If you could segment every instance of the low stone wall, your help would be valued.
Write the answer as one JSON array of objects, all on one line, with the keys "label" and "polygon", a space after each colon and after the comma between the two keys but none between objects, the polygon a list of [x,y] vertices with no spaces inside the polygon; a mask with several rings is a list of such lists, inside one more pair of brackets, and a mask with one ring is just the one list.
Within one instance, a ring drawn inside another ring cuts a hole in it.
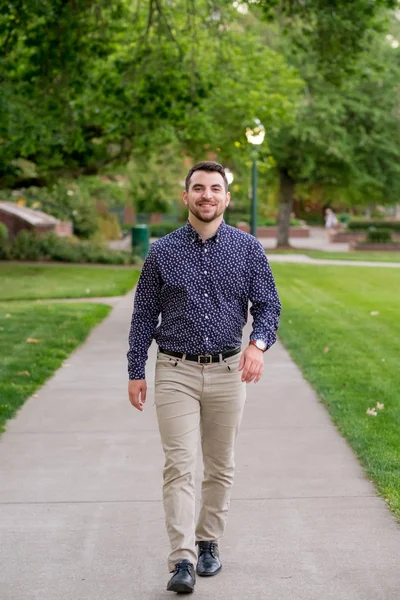
[{"label": "low stone wall", "polygon": [[[273,227],[259,226],[256,231],[257,237],[260,238],[276,238],[278,233],[278,227]],[[301,227],[289,227],[289,237],[294,238],[306,238],[310,237],[310,229],[306,226]],[[237,228],[248,233],[250,232],[250,228],[249,224],[245,223],[238,223]]]},{"label": "low stone wall", "polygon": [[347,230],[345,231],[334,231],[330,232],[329,236],[330,242],[335,243],[347,243],[356,242],[362,240],[366,238],[366,231],[353,231]]}]

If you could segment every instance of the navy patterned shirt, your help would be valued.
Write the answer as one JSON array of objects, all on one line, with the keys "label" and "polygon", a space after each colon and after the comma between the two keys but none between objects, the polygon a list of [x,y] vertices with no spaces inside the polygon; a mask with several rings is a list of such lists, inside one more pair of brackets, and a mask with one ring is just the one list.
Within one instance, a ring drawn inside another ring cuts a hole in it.
[{"label": "navy patterned shirt", "polygon": [[137,287],[129,336],[128,371],[130,379],[144,379],[148,350],[154,337],[159,346],[166,350],[194,354],[213,354],[241,347],[242,331],[247,321],[249,300],[252,304],[250,311],[253,317],[253,329],[250,340],[263,340],[269,348],[275,342],[281,306],[269,264],[261,243],[253,236],[228,225],[223,221],[213,237],[204,242],[189,223],[153,243],[146,258]]}]

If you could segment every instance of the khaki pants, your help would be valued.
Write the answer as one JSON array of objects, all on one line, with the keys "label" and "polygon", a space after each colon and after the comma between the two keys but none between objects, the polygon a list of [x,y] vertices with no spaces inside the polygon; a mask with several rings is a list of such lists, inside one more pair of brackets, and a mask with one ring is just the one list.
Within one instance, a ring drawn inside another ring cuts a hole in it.
[{"label": "khaki pants", "polygon": [[[197,561],[196,541],[216,541],[222,537],[226,521],[234,472],[234,446],[243,411],[246,395],[246,384],[241,381],[241,374],[238,370],[240,354],[230,357],[219,363],[203,365],[159,353],[157,358],[155,382],[155,400],[159,427],[165,458],[163,494],[166,524],[171,546],[168,564],[170,572],[179,560],[188,559],[195,565]],[[195,527],[195,473],[199,433],[201,438],[204,467],[201,506],[198,522]]]}]

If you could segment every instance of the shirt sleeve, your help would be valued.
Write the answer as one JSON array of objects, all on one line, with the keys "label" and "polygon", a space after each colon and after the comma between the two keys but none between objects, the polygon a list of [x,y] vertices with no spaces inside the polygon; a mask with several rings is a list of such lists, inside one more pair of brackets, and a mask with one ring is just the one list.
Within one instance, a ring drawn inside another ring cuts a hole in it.
[{"label": "shirt sleeve", "polygon": [[160,302],[161,280],[156,260],[156,253],[153,245],[150,250],[145,260],[138,283],[135,296],[134,305],[129,336],[129,349],[127,354],[129,379],[134,380],[145,379],[145,366],[148,356],[148,351],[151,344],[158,321],[160,310]]},{"label": "shirt sleeve", "polygon": [[252,258],[252,262],[250,266],[251,277],[249,298],[252,304],[250,311],[253,318],[253,329],[249,340],[262,340],[266,345],[268,349],[276,342],[276,332],[278,328],[280,319],[281,305],[270,266],[263,247],[259,241],[256,241],[253,249]]}]

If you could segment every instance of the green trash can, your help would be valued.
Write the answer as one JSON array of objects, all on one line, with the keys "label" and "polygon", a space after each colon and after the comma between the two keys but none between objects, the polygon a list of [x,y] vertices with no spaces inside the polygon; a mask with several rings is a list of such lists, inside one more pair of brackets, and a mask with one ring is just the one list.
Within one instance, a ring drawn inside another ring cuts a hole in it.
[{"label": "green trash can", "polygon": [[133,226],[131,232],[132,250],[133,254],[137,255],[144,259],[148,253],[150,244],[149,237],[149,230],[147,224],[138,224]]}]

